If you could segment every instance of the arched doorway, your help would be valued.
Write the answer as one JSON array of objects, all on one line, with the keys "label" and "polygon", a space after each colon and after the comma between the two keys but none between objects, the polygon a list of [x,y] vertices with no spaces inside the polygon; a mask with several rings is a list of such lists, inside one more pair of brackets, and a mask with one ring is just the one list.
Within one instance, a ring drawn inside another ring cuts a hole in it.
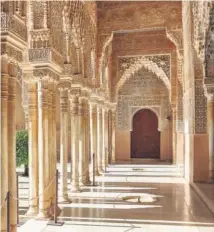
[{"label": "arched doorway", "polygon": [[137,112],[133,117],[133,129],[131,133],[131,158],[152,158],[159,159],[160,157],[160,133],[158,130],[158,119],[155,113],[152,111],[148,109],[142,109]]}]

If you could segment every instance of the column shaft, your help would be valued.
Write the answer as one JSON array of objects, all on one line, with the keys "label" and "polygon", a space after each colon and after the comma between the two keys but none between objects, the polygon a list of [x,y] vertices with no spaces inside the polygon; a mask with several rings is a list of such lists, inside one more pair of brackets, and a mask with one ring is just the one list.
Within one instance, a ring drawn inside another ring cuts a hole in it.
[{"label": "column shaft", "polygon": [[[16,101],[15,103],[16,89],[16,82],[15,78],[9,78],[8,81],[8,166],[8,172],[9,190],[11,194],[15,197],[17,196],[17,192],[16,173],[16,113],[15,108]],[[10,207],[10,220],[11,232],[15,232],[16,231],[17,221],[17,203],[15,199],[11,198],[10,197],[11,202]],[[15,68],[11,66],[10,68]]]},{"label": "column shaft", "polygon": [[93,147],[95,155],[95,174],[98,175],[99,175],[98,166],[98,160],[97,156],[98,158],[97,149],[97,113],[96,106],[93,107],[95,107],[93,111],[92,117],[93,131]]},{"label": "column shaft", "polygon": [[[30,199],[34,198],[38,196],[38,113],[37,106],[38,108],[37,97],[37,83],[35,82],[33,83],[29,83],[27,84],[28,94],[28,141],[29,163],[29,199]],[[38,199],[29,200],[29,202],[29,209],[27,213],[29,215],[36,215],[38,212]]]},{"label": "column shaft", "polygon": [[85,172],[85,184],[88,185],[90,184],[89,165],[90,167],[90,134],[89,111],[89,106],[87,102],[85,102],[85,104],[84,109],[85,107],[84,113],[84,117],[85,125],[84,123],[85,131],[85,148],[84,146],[85,154],[85,168],[84,166]]},{"label": "column shaft", "polygon": [[99,173],[102,172],[102,126],[101,128],[102,118],[101,109],[98,105],[97,107],[97,153],[98,169]]},{"label": "column shaft", "polygon": [[[48,87],[48,130],[49,134],[48,145],[48,161],[49,165],[48,176],[48,182],[50,183],[54,176],[52,176],[53,172],[53,162],[52,151],[53,153],[52,147],[53,149],[52,144],[53,140],[52,139],[52,128],[53,130],[52,123],[52,81],[50,81]],[[48,190],[48,196],[50,203],[54,203],[53,200],[53,183]]]},{"label": "column shaft", "polygon": [[106,143],[105,145],[106,137],[105,139],[106,135],[105,137],[106,130],[105,125],[106,121],[105,116],[105,112],[106,112],[104,108],[102,108],[102,134],[101,132],[102,138],[102,154],[101,158],[102,156],[102,162],[101,160],[102,164],[102,169],[104,172],[105,168],[106,152]]},{"label": "column shaft", "polygon": [[105,139],[105,166],[107,166],[109,162],[109,143],[108,145],[109,139],[109,123],[108,110],[106,110],[105,113],[105,133],[104,131]]},{"label": "column shaft", "polygon": [[86,182],[86,178],[85,180],[86,174],[86,169],[85,150],[84,141],[85,143],[85,128],[84,111],[84,100],[80,98],[78,111],[79,131],[79,137],[78,135],[79,143],[79,179],[80,185],[84,185]]},{"label": "column shaft", "polygon": [[[8,121],[8,71],[8,67],[7,62],[2,59],[1,88],[1,198],[0,205],[2,205],[5,200],[7,192],[8,192],[8,142],[8,127],[7,129]],[[1,231],[6,231],[6,215],[7,211],[6,204],[4,204],[4,205],[1,209],[0,216],[1,214],[1,222],[0,227]]]},{"label": "column shaft", "polygon": [[176,109],[174,106],[172,109],[172,124],[173,122],[172,129],[172,133],[173,139],[172,137],[173,143],[173,149],[172,153],[173,152],[172,156],[172,160],[173,164],[176,164]]},{"label": "column shaft", "polygon": [[60,90],[60,137],[60,201],[63,202],[67,202],[68,200],[68,192],[67,183],[68,175],[67,171],[68,155],[68,90],[63,88],[61,89]]},{"label": "column shaft", "polygon": [[[52,175],[53,177],[56,173],[57,165],[57,154],[56,131],[57,130],[56,125],[56,91],[57,91],[56,87],[56,83],[54,80],[53,84],[52,101],[52,138],[52,169]],[[54,180],[53,187],[53,194],[55,200],[55,190],[56,184]]]},{"label": "column shaft", "polygon": [[48,146],[49,148],[48,139],[48,134],[49,136],[48,129],[48,80],[44,79],[38,81],[38,135],[39,167],[39,196],[40,194],[39,203],[39,213],[38,217],[40,218],[44,218],[48,217],[48,212],[49,202],[47,189],[49,182],[49,162],[48,155],[49,157]]},{"label": "column shaft", "polygon": [[112,163],[115,163],[116,159],[115,148],[115,134],[116,122],[116,118],[115,111],[112,111],[112,124],[111,122],[112,129],[111,134],[112,132],[112,138],[111,142],[112,144],[111,143],[112,153]]},{"label": "column shaft", "polygon": [[78,132],[79,128],[78,115],[78,107],[79,101],[78,96],[72,96],[71,99],[71,141],[72,165],[72,179],[71,190],[72,192],[76,192],[80,191],[79,182],[79,172],[78,168],[79,160],[79,143]]}]

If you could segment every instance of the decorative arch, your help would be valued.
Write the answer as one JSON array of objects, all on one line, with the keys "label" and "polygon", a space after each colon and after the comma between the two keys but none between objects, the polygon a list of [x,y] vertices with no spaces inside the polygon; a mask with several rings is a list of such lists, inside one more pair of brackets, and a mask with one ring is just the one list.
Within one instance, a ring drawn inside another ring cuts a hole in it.
[{"label": "decorative arch", "polygon": [[171,84],[169,79],[163,69],[159,67],[156,63],[144,57],[141,57],[133,63],[130,67],[125,70],[122,76],[117,84],[115,92],[115,99],[119,98],[118,97],[118,93],[121,88],[128,79],[130,78],[137,72],[142,68],[144,68],[150,71],[157,75],[156,76],[162,80],[169,92],[169,99],[171,95]]}]

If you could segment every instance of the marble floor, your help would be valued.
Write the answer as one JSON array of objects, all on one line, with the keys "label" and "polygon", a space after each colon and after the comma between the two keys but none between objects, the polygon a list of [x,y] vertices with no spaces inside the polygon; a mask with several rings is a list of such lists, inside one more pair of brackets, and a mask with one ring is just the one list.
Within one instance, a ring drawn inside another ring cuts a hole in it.
[{"label": "marble floor", "polygon": [[110,165],[105,173],[95,179],[98,186],[94,187],[91,186],[83,187],[81,193],[68,193],[73,202],[69,204],[61,204],[62,212],[59,219],[65,222],[63,226],[53,226],[47,225],[47,221],[37,221],[33,219],[26,218],[24,215],[27,209],[27,202],[22,200],[27,198],[28,184],[28,180],[22,176],[20,179],[20,198],[21,198],[19,211],[20,213],[20,220],[25,222],[22,226],[18,228],[18,232],[27,232],[31,231],[42,232],[63,232],[67,231],[78,232],[109,232],[109,230],[119,232],[214,232],[214,216],[206,206],[194,190],[185,182],[179,169],[175,166],[161,163],[157,165],[141,164],[125,164]]}]

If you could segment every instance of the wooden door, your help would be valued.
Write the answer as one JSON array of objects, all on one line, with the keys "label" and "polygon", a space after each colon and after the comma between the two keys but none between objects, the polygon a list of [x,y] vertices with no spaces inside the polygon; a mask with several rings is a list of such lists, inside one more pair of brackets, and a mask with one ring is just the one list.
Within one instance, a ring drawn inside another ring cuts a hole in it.
[{"label": "wooden door", "polygon": [[158,119],[155,113],[148,109],[144,109],[139,111],[134,115],[133,120],[133,130],[131,133],[131,158],[160,158],[160,133],[158,130]]}]

